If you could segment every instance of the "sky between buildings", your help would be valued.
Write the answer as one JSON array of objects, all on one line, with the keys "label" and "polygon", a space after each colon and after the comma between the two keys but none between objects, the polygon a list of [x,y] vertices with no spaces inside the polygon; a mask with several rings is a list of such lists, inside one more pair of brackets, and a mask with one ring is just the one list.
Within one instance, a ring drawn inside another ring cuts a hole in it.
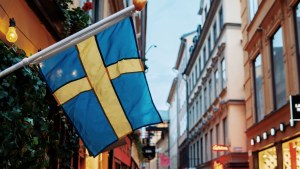
[{"label": "sky between buildings", "polygon": [[148,0],[148,8],[147,33],[146,50],[152,45],[156,45],[156,48],[152,47],[146,54],[147,61],[146,64],[149,68],[146,74],[147,80],[154,103],[158,110],[168,110],[167,98],[172,84],[173,79],[176,75],[176,73],[173,69],[177,58],[180,42],[180,38],[183,34],[191,32],[197,29],[197,26],[200,22],[200,16],[198,13],[200,6],[200,0]]}]

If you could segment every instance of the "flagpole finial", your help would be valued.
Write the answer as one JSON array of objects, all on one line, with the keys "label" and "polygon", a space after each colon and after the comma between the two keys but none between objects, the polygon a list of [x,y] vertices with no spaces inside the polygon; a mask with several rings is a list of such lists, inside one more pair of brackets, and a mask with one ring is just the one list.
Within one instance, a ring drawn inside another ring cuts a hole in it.
[{"label": "flagpole finial", "polygon": [[137,11],[141,11],[144,7],[147,2],[147,0],[134,0],[133,3],[135,7],[135,8]]}]

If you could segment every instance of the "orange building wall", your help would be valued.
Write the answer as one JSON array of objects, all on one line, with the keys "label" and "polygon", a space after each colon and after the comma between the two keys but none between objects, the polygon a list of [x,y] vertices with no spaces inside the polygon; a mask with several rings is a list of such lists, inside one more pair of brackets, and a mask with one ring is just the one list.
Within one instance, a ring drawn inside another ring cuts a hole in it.
[{"label": "orange building wall", "polygon": [[54,38],[52,37],[44,26],[37,17],[34,12],[30,9],[25,0],[0,0],[0,39],[2,40],[7,44],[11,44],[5,40],[5,35],[7,32],[9,24],[9,18],[15,18],[18,37],[18,39],[15,45],[20,48],[24,50],[28,56],[29,56],[35,53],[40,49],[43,49],[49,46],[55,42]]}]

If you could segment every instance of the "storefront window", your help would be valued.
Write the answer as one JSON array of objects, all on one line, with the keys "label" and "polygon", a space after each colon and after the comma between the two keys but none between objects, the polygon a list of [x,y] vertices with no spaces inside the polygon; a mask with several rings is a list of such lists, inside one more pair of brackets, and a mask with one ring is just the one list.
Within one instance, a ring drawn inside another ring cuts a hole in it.
[{"label": "storefront window", "polygon": [[258,153],[259,163],[259,169],[276,169],[277,167],[277,160],[276,149],[275,147],[271,147],[271,148],[265,150]]},{"label": "storefront window", "polygon": [[300,169],[300,137],[295,139],[294,139],[290,141],[286,142],[282,144],[283,158],[283,168],[286,169]]}]

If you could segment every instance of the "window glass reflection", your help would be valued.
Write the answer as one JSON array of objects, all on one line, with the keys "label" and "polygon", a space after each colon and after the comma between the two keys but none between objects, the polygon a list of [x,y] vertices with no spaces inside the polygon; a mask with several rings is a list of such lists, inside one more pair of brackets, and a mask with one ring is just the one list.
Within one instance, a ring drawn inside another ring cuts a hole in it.
[{"label": "window glass reflection", "polygon": [[273,74],[274,81],[275,101],[275,105],[276,109],[277,109],[283,106],[286,102],[286,87],[285,82],[285,69],[283,57],[283,41],[282,28],[279,28],[277,32],[274,35],[272,41],[272,46]]},{"label": "window glass reflection", "polygon": [[263,102],[264,102],[263,95],[262,77],[262,62],[261,55],[258,55],[254,61],[254,73],[255,79],[254,77],[255,91],[255,95],[256,117],[256,122],[262,121],[261,120],[264,118],[263,105],[264,107]]}]

